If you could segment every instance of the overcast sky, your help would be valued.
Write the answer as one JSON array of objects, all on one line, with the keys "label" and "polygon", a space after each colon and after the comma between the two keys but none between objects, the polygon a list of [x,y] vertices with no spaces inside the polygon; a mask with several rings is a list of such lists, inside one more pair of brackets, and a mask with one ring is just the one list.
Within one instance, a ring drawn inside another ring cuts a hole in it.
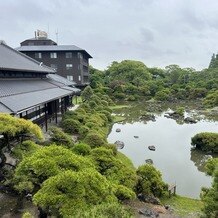
[{"label": "overcast sky", "polygon": [[202,69],[208,66],[212,54],[218,51],[218,0],[33,0],[0,0],[0,39],[3,39],[10,47],[18,47],[20,42],[28,38],[34,37],[34,31],[38,29],[48,31],[49,29],[49,37],[56,42],[56,36],[55,32],[58,28],[58,44],[73,44],[84,49],[93,56],[91,63],[95,68],[104,69],[113,61],[120,61],[126,59],[141,60],[149,67],[162,67],[172,64],[177,64],[183,67],[192,67],[196,69]]}]

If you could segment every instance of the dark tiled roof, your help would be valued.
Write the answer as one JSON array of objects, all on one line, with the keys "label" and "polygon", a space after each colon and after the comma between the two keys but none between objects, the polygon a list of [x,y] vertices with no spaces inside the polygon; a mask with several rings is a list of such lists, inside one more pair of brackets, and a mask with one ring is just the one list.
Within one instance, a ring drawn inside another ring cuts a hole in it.
[{"label": "dark tiled roof", "polygon": [[14,113],[18,113],[29,108],[42,104],[49,102],[53,100],[58,99],[65,96],[70,95],[74,92],[71,91],[56,87],[51,89],[43,90],[32,92],[25,93],[16,95],[9,96],[0,98],[0,102],[7,106]]},{"label": "dark tiled roof", "polygon": [[87,53],[87,55],[91,58],[93,57],[83,49],[78,47],[74,45],[45,45],[39,46],[33,45],[35,46],[23,46],[16,48],[17,50],[22,52],[35,51],[82,51],[86,53]]},{"label": "dark tiled roof", "polygon": [[4,97],[14,95],[30,92],[38,91],[39,90],[43,90],[48,89],[55,88],[58,86],[48,82],[50,80],[46,79],[6,79],[1,79],[0,82],[0,97]]},{"label": "dark tiled roof", "polygon": [[74,94],[80,91],[76,88],[67,86],[68,85],[54,80],[51,78],[45,78],[41,79],[37,78],[27,79],[17,79],[0,79],[0,112],[11,113],[19,113],[22,111],[36,106],[42,104],[52,101],[52,100],[62,98],[62,97]]},{"label": "dark tiled roof", "polygon": [[0,104],[0,112],[5,113],[11,113],[14,111],[12,111],[1,103]]},{"label": "dark tiled roof", "polygon": [[67,79],[63,77],[56,74],[49,74],[48,73],[47,78],[53,79],[51,80],[59,82],[67,86],[72,86],[76,85],[76,83],[72,81],[70,81]]},{"label": "dark tiled roof", "polygon": [[17,51],[6,45],[2,42],[0,42],[0,70],[19,71],[35,72],[42,73],[55,73],[55,72],[52,68],[48,67],[33,59],[28,56],[27,56],[22,53]]}]

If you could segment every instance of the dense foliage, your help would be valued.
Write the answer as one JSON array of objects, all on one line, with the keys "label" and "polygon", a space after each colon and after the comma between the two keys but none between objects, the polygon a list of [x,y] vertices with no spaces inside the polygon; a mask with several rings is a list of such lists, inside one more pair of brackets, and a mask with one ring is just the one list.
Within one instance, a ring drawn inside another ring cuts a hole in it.
[{"label": "dense foliage", "polygon": [[14,139],[18,139],[18,141],[22,141],[22,137],[25,135],[26,137],[28,134],[29,138],[34,137],[35,137],[38,139],[43,139],[43,135],[41,130],[39,126],[32,123],[31,121],[14,117],[8,114],[0,113],[0,134],[4,136],[3,139],[3,146],[9,145],[13,138]]},{"label": "dense foliage", "polygon": [[146,164],[141,166],[137,169],[137,174],[139,177],[137,187],[137,193],[141,193],[145,195],[153,194],[155,196],[161,197],[167,190],[167,185],[163,182],[161,174],[154,166],[149,164]]},{"label": "dense foliage", "polygon": [[91,87],[103,94],[107,94],[114,99],[124,99],[130,101],[141,99],[149,99],[153,98],[159,101],[191,100],[200,99],[205,99],[204,104],[208,107],[218,106],[217,94],[218,84],[218,67],[211,68],[200,71],[196,71],[192,68],[181,68],[177,65],[170,65],[164,68],[166,69],[154,68],[149,68],[139,61],[126,60],[119,62],[114,62],[104,71],[100,71],[91,67]]},{"label": "dense foliage", "polygon": [[204,133],[199,133],[194,136],[191,140],[191,144],[197,148],[198,149],[205,151],[210,151],[214,153],[218,153],[218,133],[202,132]]},{"label": "dense foliage", "polygon": [[[44,213],[49,213],[55,216],[64,217],[88,217],[96,215],[98,217],[131,217],[131,214],[119,203],[125,200],[130,200],[136,198],[136,194],[140,192],[151,195],[158,196],[162,195],[166,187],[162,180],[160,172],[156,170],[153,166],[147,165],[140,167],[137,171],[129,159],[118,151],[116,146],[107,142],[107,135],[113,122],[113,118],[109,106],[113,105],[113,101],[105,94],[91,88],[87,86],[82,94],[83,101],[78,109],[74,111],[69,111],[64,114],[61,124],[62,129],[55,127],[50,128],[49,132],[51,136],[50,143],[46,143],[46,146],[42,146],[30,141],[26,141],[17,145],[12,154],[18,159],[18,164],[14,172],[13,178],[10,178],[6,183],[11,185],[22,194],[32,193],[33,201]],[[142,64],[138,70],[144,77],[148,78],[146,67]],[[76,134],[78,141],[72,142],[72,134]]]},{"label": "dense foliage", "polygon": [[206,164],[207,173],[213,177],[212,187],[208,189],[209,188],[204,188],[202,189],[201,198],[204,204],[203,212],[205,213],[206,217],[210,218],[214,218],[218,217],[218,158],[216,158],[208,161],[207,166]]}]

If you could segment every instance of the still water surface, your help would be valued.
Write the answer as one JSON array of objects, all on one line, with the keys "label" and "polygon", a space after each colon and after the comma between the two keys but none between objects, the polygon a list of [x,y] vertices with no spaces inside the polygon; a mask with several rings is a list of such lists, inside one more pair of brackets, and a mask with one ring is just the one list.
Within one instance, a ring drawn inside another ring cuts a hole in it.
[{"label": "still water surface", "polygon": [[[200,132],[218,132],[218,122],[205,121],[203,120],[195,124],[183,124],[181,125],[177,124],[175,120],[166,118],[163,114],[160,115],[156,116],[156,122],[150,121],[146,123],[142,122],[120,123],[114,124],[111,132],[108,137],[108,142],[113,143],[117,140],[123,141],[125,143],[125,147],[121,151],[131,159],[136,167],[145,163],[145,159],[152,159],[155,167],[161,171],[164,181],[170,184],[176,183],[177,187],[177,193],[181,195],[195,198],[199,198],[200,191],[202,186],[209,187],[211,186],[211,177],[205,175],[202,164],[203,164],[208,156],[199,151],[191,150],[191,137]],[[149,145],[155,145],[157,151],[150,151],[148,148]],[[120,128],[121,132],[117,133],[115,129]],[[139,136],[139,138],[134,138],[134,136]]]}]

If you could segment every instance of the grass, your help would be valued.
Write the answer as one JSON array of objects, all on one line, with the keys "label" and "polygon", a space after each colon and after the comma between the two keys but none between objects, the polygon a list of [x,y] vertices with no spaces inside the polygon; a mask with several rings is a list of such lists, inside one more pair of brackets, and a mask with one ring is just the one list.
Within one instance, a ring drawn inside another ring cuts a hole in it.
[{"label": "grass", "polygon": [[113,105],[115,106],[110,106],[108,107],[112,110],[118,109],[127,108],[131,106],[129,105]]},{"label": "grass", "polygon": [[113,123],[121,122],[125,120],[126,118],[122,116],[113,115],[112,118],[113,116]]},{"label": "grass", "polygon": [[195,199],[193,199],[177,195],[175,196],[170,197],[172,198],[165,197],[161,199],[161,202],[165,205],[170,205],[170,206],[173,210],[175,214],[179,215],[181,217],[189,217],[194,214],[196,214],[197,215],[193,217],[199,217],[199,214],[202,214],[201,209],[203,205],[202,201]]}]

